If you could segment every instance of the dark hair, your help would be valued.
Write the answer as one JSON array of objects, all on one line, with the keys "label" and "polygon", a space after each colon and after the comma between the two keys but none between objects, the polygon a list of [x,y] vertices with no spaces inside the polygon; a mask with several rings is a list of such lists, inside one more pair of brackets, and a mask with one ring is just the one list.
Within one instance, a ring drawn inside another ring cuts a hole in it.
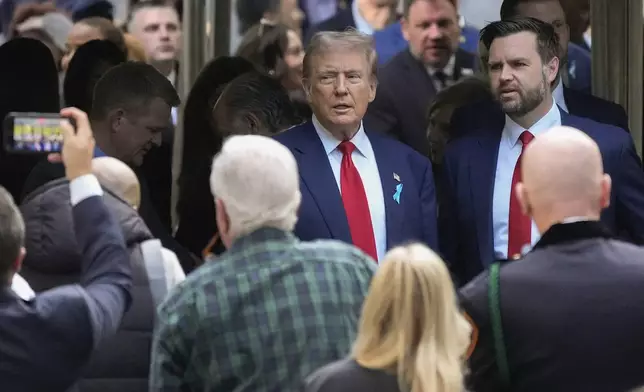
[{"label": "dark hair", "polygon": [[275,13],[278,12],[281,6],[281,0],[237,0],[236,5],[236,10],[239,21],[239,34],[243,35],[253,26],[259,23],[267,12]]},{"label": "dark hair", "polygon": [[[434,99],[430,105],[427,114],[427,137],[429,145],[430,158],[434,164],[440,164],[442,160],[445,147],[448,141],[457,135],[452,134],[451,118],[455,110],[466,105],[492,98],[489,82],[481,76],[471,76],[462,79],[456,83],[438,92]],[[449,116],[445,114],[449,112]]]},{"label": "dark hair", "polygon": [[83,8],[78,9],[73,11],[72,18],[74,22],[80,21],[84,19],[96,17],[109,20],[111,22],[113,22],[114,16],[114,8],[113,4],[109,1],[105,0],[96,1],[92,4]]},{"label": "dark hair", "polygon": [[161,98],[169,105],[173,107],[178,106],[180,102],[179,97],[171,82],[151,65],[140,62],[126,62],[110,69],[101,77],[95,86],[91,116],[94,121],[104,119],[110,110],[119,108],[129,111],[138,112],[147,110],[147,104],[155,98]]},{"label": "dark hair", "polygon": [[20,253],[25,241],[25,225],[22,216],[11,195],[4,187],[0,186],[0,278],[5,282],[8,275]]},{"label": "dark hair", "polygon": [[[421,0],[404,0],[403,7],[403,13],[404,17],[408,17],[410,9],[413,5],[415,3]],[[457,11],[458,7],[457,0],[446,0],[454,6]],[[422,1],[434,2],[437,0],[424,0]]]},{"label": "dark hair", "polygon": [[246,59],[252,63],[260,70],[279,80],[283,78],[288,71],[288,67],[284,61],[284,57],[288,47],[288,34],[289,28],[281,23],[275,25],[261,22],[250,28],[243,37],[240,45],[237,50],[236,55]]},{"label": "dark hair", "polygon": [[298,114],[295,106],[286,90],[279,81],[258,72],[252,72],[243,75],[232,81],[223,89],[217,105],[224,105],[224,112],[230,118],[229,124],[235,124],[234,129],[227,129],[217,128],[222,139],[234,134],[243,134],[247,133],[268,135],[277,133],[298,124],[304,121]]},{"label": "dark hair", "polygon": [[492,43],[495,39],[512,35],[523,32],[530,32],[536,35],[537,50],[541,59],[545,63],[550,62],[554,57],[558,57],[560,52],[559,39],[553,26],[549,24],[534,18],[524,17],[514,17],[503,20],[492,22],[483,28],[480,33],[480,40],[489,52]]},{"label": "dark hair", "polygon": [[63,85],[64,99],[66,106],[73,106],[79,108],[87,113],[91,113],[94,87],[100,78],[111,68],[119,64],[126,62],[126,56],[116,45],[109,41],[97,40],[92,40],[80,46],[75,53],[70,62],[66,73]]},{"label": "dark hair", "polygon": [[83,19],[79,20],[77,23],[83,24],[98,30],[105,40],[112,42],[116,47],[124,53],[127,53],[127,49],[123,35],[123,33],[108,19],[100,17],[90,17]]}]

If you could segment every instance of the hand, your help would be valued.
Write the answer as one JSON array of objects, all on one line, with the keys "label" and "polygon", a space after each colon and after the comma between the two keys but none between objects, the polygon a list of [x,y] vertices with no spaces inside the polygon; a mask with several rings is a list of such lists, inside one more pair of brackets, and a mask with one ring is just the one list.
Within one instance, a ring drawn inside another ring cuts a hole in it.
[{"label": "hand", "polygon": [[63,137],[62,160],[60,154],[52,154],[48,157],[50,162],[63,162],[66,169],[66,176],[70,181],[83,175],[92,174],[92,161],[94,154],[95,142],[87,115],[81,110],[74,108],[66,108],[60,111],[62,116],[73,119],[76,125],[76,131],[67,120],[62,120],[61,125],[63,132]]}]

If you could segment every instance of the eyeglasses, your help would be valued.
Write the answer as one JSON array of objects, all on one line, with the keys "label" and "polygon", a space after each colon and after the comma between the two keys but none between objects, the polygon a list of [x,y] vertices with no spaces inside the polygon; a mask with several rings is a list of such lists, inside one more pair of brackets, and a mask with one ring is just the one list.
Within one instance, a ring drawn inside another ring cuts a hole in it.
[{"label": "eyeglasses", "polygon": [[214,258],[215,256],[213,249],[218,243],[220,239],[220,236],[217,232],[212,238],[207,245],[202,251],[202,260],[205,260],[209,258]]}]

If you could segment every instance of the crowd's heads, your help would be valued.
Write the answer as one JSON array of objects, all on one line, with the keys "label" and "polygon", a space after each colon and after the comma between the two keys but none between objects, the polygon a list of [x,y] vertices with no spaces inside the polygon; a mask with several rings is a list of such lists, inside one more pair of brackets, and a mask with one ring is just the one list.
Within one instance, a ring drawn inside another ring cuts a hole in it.
[{"label": "crowd's heads", "polygon": [[611,191],[611,179],[604,171],[601,153],[597,144],[586,134],[574,128],[559,126],[539,135],[528,146],[522,158],[522,181],[517,186],[517,194],[524,213],[533,218],[540,232],[544,232],[552,225],[572,217],[582,217],[599,220],[601,211],[610,205]]},{"label": "crowd's heads", "polygon": [[304,53],[301,40],[295,31],[282,24],[273,24],[263,21],[248,30],[244,36],[236,54],[250,61],[260,70],[281,81],[288,90],[302,89],[302,66]]},{"label": "crowd's heads", "polygon": [[299,35],[301,35],[301,26],[305,15],[299,7],[297,0],[238,0],[236,3],[236,9],[240,24],[239,32],[242,36],[253,26],[260,23],[262,19],[274,24],[279,23],[283,23]]},{"label": "crowd's heads", "polygon": [[166,1],[156,0],[140,2],[132,7],[129,20],[127,26],[128,31],[141,42],[145,50],[146,56],[152,64],[172,64],[178,59],[181,46],[182,32],[180,19],[176,9]]},{"label": "crowd's heads", "polygon": [[228,249],[235,240],[258,229],[269,227],[291,232],[297,222],[297,213],[301,200],[297,162],[289,149],[273,139],[257,135],[231,136],[224,144],[221,150],[214,158],[210,180],[211,189],[215,199],[217,228],[223,243]]},{"label": "crowd's heads", "polygon": [[451,125],[453,112],[459,108],[468,104],[486,100],[488,100],[492,97],[488,81],[480,76],[473,76],[462,79],[456,83],[438,92],[431,104],[428,110],[427,125],[427,136],[430,147],[430,157],[434,163],[438,163],[442,162],[444,149],[448,141],[457,135],[452,134],[453,130]]},{"label": "crowd's heads", "polygon": [[558,56],[563,64],[567,61],[567,56],[568,44],[570,40],[570,30],[566,20],[566,16],[559,0],[504,0],[502,4],[500,14],[502,20],[517,17],[531,17],[542,21],[552,25],[559,38],[560,50]]},{"label": "crowd's heads", "polygon": [[438,69],[444,68],[458,48],[461,33],[459,25],[457,8],[454,0],[406,0],[404,4],[404,15],[401,25],[404,37],[408,41],[411,52],[425,64]]},{"label": "crowd's heads", "polygon": [[18,272],[20,268],[25,255],[25,250],[24,246],[25,238],[25,225],[21,214],[12,197],[6,189],[0,186],[0,285],[6,286],[11,283],[14,274]]},{"label": "crowd's heads", "polygon": [[122,53],[127,53],[127,49],[122,32],[108,19],[97,17],[93,17],[81,20],[74,25],[67,38],[67,51],[62,62],[62,69],[66,70],[78,47],[92,40],[104,40],[112,42]]},{"label": "crowd's heads", "polygon": [[26,38],[32,38],[40,41],[46,45],[50,50],[54,58],[55,63],[59,65],[61,59],[66,50],[65,43],[68,35],[72,27],[72,22],[67,16],[57,11],[53,3],[26,3],[16,8],[9,30],[9,38],[21,37]]},{"label": "crowd's heads", "polygon": [[71,17],[75,22],[84,19],[94,17],[100,17],[112,21],[114,17],[114,6],[111,1],[107,0],[56,0],[56,5],[59,9],[63,9],[73,16]]},{"label": "crowd's heads", "polygon": [[280,82],[264,74],[255,71],[241,75],[221,88],[221,92],[212,112],[213,120],[218,136],[222,138],[236,134],[248,134],[271,135],[287,129],[303,122],[288,94]]},{"label": "crowd's heads", "polygon": [[558,37],[552,25],[533,18],[518,17],[491,23],[481,31],[481,40],[488,53],[487,65],[492,91],[506,113],[512,116],[522,117],[538,108],[544,102],[548,102],[551,84],[557,79],[559,70],[559,60],[558,55],[560,50]]},{"label": "crowd's heads", "polygon": [[115,157],[131,165],[138,166],[142,164],[143,158],[152,147],[160,145],[163,131],[173,126],[171,115],[171,108],[179,105],[179,96],[169,80],[152,66],[144,63],[130,62],[110,68],[95,85],[91,116],[92,122],[102,124],[95,133],[98,142],[103,142],[102,147],[112,151],[104,151],[107,155]]},{"label": "crowd's heads", "polygon": [[116,45],[109,41],[99,40],[92,40],[79,47],[69,64],[65,76],[63,87],[65,105],[76,107],[87,113],[91,113],[94,88],[99,79],[111,68],[126,61],[126,56]]},{"label": "crowd's heads", "polygon": [[352,356],[364,367],[397,372],[400,379],[400,385],[411,391],[463,391],[463,362],[470,343],[471,326],[458,310],[455,292],[449,272],[443,261],[431,250],[420,243],[394,248],[388,252],[373,279],[364,303]]},{"label": "crowd's heads", "polygon": [[92,159],[92,169],[93,173],[98,179],[101,185],[117,196],[122,199],[135,209],[138,209],[140,205],[140,185],[137,177],[133,170],[127,165],[116,158],[108,157],[101,157]]},{"label": "crowd's heads", "polygon": [[323,126],[337,137],[343,139],[350,139],[360,123],[370,102],[375,99],[377,83],[377,57],[373,44],[373,38],[353,30],[342,32],[322,32],[314,35],[306,50],[303,67],[304,77],[303,82],[306,95],[314,114]]}]

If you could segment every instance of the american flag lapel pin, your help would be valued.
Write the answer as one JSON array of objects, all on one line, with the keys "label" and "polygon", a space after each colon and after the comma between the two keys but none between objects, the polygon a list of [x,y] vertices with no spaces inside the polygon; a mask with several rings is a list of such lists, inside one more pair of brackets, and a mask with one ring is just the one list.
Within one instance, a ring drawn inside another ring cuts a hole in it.
[{"label": "american flag lapel pin", "polygon": [[400,178],[398,174],[394,172],[393,174],[393,178],[397,181],[400,182]]}]

